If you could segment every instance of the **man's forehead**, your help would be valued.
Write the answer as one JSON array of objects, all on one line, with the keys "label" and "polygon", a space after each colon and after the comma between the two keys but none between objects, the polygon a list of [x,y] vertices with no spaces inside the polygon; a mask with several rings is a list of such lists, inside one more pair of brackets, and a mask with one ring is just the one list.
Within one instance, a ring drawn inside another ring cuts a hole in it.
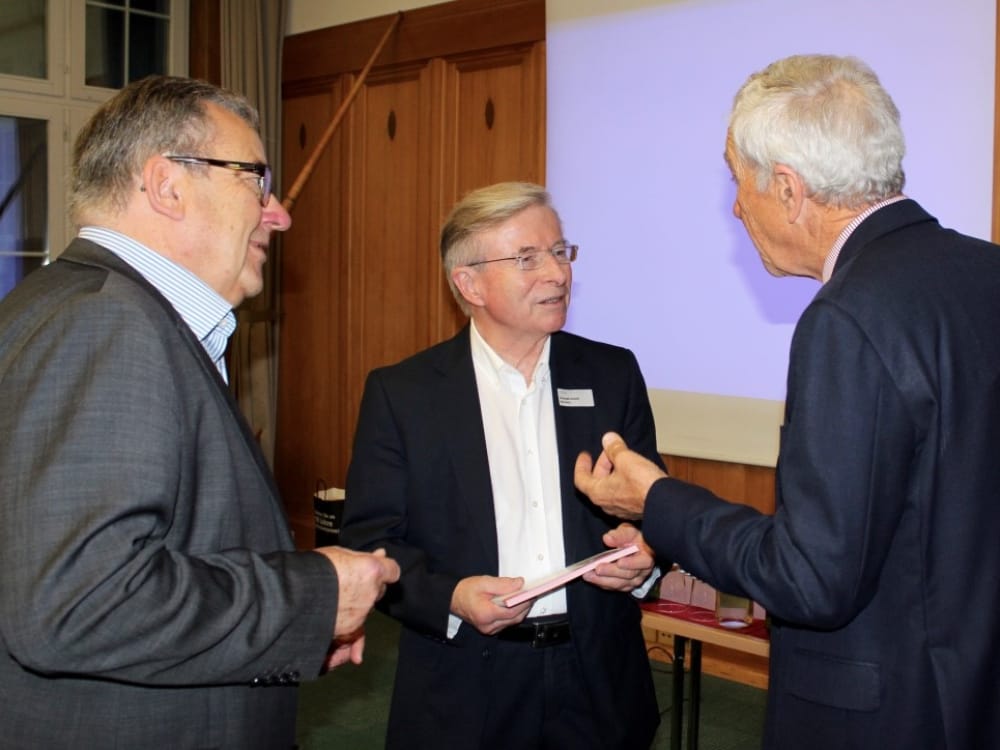
[{"label": "man's forehead", "polygon": [[212,102],[208,102],[205,107],[213,126],[213,132],[211,140],[213,144],[224,147],[241,148],[245,149],[249,147],[255,155],[263,156],[263,146],[258,134],[249,123],[235,113]]}]

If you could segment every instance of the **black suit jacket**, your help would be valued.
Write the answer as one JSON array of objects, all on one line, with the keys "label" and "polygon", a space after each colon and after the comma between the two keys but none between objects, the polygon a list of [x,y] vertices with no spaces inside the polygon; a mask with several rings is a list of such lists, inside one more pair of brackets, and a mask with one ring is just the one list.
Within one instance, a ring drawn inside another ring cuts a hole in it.
[{"label": "black suit jacket", "polygon": [[724,590],[742,591],[761,602],[773,615],[770,686],[765,745],[769,748],[1000,748],[1000,714],[995,710],[1000,681],[1000,405],[1000,247],[946,230],[910,199],[879,209],[856,229],[841,252],[833,276],[803,313],[792,340],[786,409],[777,472],[777,509],[773,519],[720,501],[703,490],[669,478],[654,484],[646,508],[644,532],[653,547]]},{"label": "black suit jacket", "polygon": [[[482,686],[492,640],[465,623],[452,643],[446,637],[452,591],[467,576],[498,574],[497,542],[490,473],[467,327],[458,335],[399,364],[371,372],[366,383],[348,476],[341,539],[345,545],[368,550],[382,546],[401,564],[401,580],[390,588],[379,607],[404,624],[390,726],[404,727],[412,746],[475,747],[488,703]],[[571,562],[603,550],[602,534],[620,523],[602,513],[574,488],[571,475],[579,451],[600,452],[600,436],[609,429],[621,432],[633,447],[658,463],[653,422],[644,381],[632,352],[560,332],[551,336],[550,365],[559,456],[566,560]],[[573,636],[608,742],[640,747],[652,737],[658,718],[649,667],[639,624],[641,612],[633,595],[605,591],[580,580],[569,585],[567,597]],[[559,406],[558,389],[591,389],[594,407]],[[444,727],[434,717],[449,716]]]}]

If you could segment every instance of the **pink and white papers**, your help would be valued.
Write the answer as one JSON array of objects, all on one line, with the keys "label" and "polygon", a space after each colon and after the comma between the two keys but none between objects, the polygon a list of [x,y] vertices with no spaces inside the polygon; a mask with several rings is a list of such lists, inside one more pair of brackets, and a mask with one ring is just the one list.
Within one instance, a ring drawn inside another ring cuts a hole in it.
[{"label": "pink and white papers", "polygon": [[620,548],[613,548],[584,559],[541,578],[527,583],[518,591],[511,594],[495,598],[494,602],[503,606],[512,607],[561,587],[591,570],[604,563],[611,562],[635,553],[639,549],[637,545],[633,544]]}]

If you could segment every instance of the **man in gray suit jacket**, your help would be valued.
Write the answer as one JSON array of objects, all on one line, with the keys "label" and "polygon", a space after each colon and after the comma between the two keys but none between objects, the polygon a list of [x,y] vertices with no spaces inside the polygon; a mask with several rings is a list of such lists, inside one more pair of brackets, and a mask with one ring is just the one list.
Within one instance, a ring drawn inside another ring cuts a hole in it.
[{"label": "man in gray suit jacket", "polygon": [[644,517],[644,535],[654,548],[723,590],[744,593],[762,603],[773,616],[769,694],[764,745],[768,748],[933,750],[1000,747],[1000,650],[1000,488],[1000,247],[943,228],[915,202],[902,196],[904,144],[897,109],[873,72],[858,60],[827,56],[794,56],[777,62],[750,78],[736,96],[725,155],[736,182],[735,214],[741,220],[771,273],[811,276],[824,284],[797,324],[791,347],[786,410],[778,460],[776,512],[772,518],[722,501],[705,490],[670,478],[610,434],[596,464],[581,456],[576,483],[599,505],[625,518]]},{"label": "man in gray suit jacket", "polygon": [[399,568],[382,553],[363,555],[336,547],[296,553],[270,471],[227,386],[223,350],[236,322],[231,309],[260,290],[270,232],[287,230],[291,219],[272,194],[255,112],[242,97],[190,79],[155,77],[130,85],[99,109],[77,138],[73,164],[72,212],[81,234],[55,262],[28,276],[0,305],[0,748],[289,748],[295,744],[296,683],[363,655],[363,620]]},{"label": "man in gray suit jacket", "polygon": [[[502,183],[470,192],[453,210],[442,232],[441,247],[445,270],[457,298],[472,322],[455,337],[398,364],[371,372],[365,388],[348,476],[342,542],[360,549],[386,548],[403,569],[399,583],[390,587],[380,606],[403,624],[387,739],[388,748],[572,748],[576,750],[630,750],[649,746],[659,720],[634,589],[648,579],[654,562],[636,529],[597,510],[573,489],[571,471],[578,452],[598,448],[601,434],[612,425],[626,433],[644,455],[658,462],[652,415],[643,378],[632,352],[563,332],[577,247],[567,243],[547,193],[536,184]],[[518,589],[521,584],[596,553],[634,542],[643,550],[546,596],[509,608],[493,601]]]}]

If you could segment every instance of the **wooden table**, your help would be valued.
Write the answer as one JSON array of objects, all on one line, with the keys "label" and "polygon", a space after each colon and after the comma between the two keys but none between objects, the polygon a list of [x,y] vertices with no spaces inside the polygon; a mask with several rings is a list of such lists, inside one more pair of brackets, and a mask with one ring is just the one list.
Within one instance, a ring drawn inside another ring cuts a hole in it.
[{"label": "wooden table", "polygon": [[741,652],[765,657],[769,657],[769,641],[764,621],[757,620],[740,630],[731,630],[718,625],[713,611],[687,605],[660,600],[642,603],[643,616],[641,625],[655,631],[672,635],[674,639],[671,730],[671,750],[680,750],[682,733],[682,713],[684,689],[684,658],[687,642],[691,642],[690,667],[691,697],[688,709],[688,750],[697,750],[700,705],[701,651],[702,642]]}]

